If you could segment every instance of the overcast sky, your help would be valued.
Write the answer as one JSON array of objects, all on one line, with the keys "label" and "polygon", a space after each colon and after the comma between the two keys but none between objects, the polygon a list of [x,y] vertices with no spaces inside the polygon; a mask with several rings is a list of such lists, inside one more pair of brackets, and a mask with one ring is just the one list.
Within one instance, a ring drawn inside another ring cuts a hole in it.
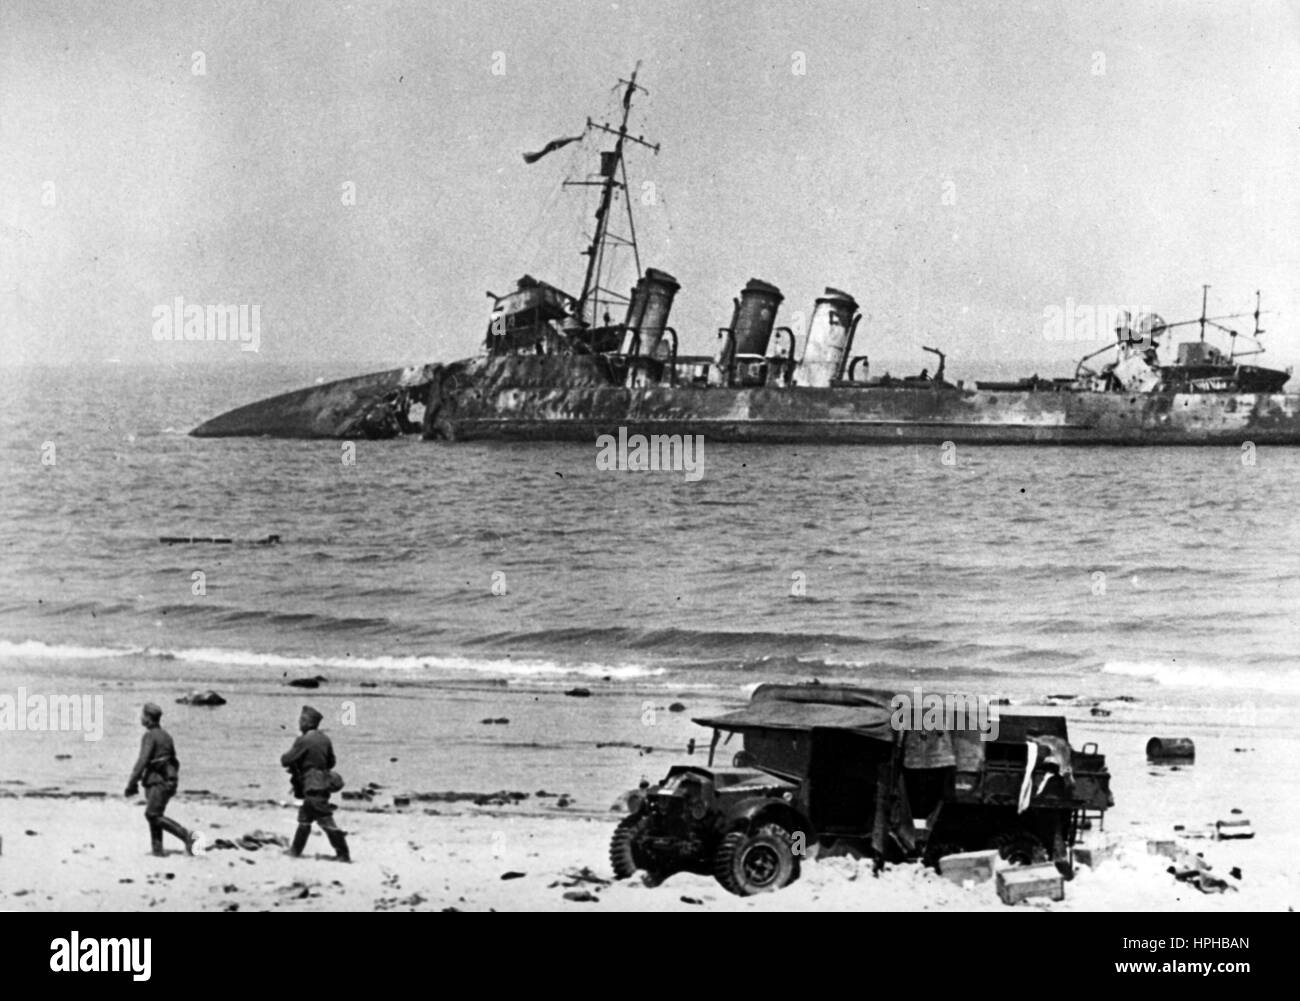
[{"label": "overcast sky", "polygon": [[[595,189],[559,187],[594,164],[595,137],[526,166],[520,156],[617,109],[616,79],[643,61],[632,128],[663,147],[629,154],[630,182],[653,181],[657,204],[637,207],[643,263],[670,271],[683,283],[673,317],[686,353],[709,351],[739,287],[758,276],[786,292],[785,319],[831,284],[854,293],[867,315],[856,348],[897,373],[931,363],[919,344],[947,346],[952,377],[1014,371],[1066,374],[1089,345],[1046,340],[1043,310],[1066,302],[1150,306],[1169,319],[1196,315],[1202,282],[1211,284],[1211,310],[1247,310],[1263,289],[1274,364],[1300,364],[1300,9],[1281,3],[1035,3],[603,2],[171,3],[5,1],[0,7],[0,334],[5,362],[194,360],[249,365],[327,358],[357,370],[473,354],[487,322],[487,290],[505,292],[524,271],[577,293]],[[260,305],[262,351],[254,356],[225,346],[157,344],[151,335],[154,307],[182,296],[189,302]]]}]

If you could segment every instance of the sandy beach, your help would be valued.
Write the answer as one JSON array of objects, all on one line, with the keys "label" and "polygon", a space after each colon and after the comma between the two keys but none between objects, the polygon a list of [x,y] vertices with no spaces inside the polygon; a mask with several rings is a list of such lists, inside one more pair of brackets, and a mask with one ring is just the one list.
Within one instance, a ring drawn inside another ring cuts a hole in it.
[{"label": "sandy beach", "polygon": [[[167,858],[150,857],[141,801],[120,795],[140,733],[131,716],[152,685],[85,679],[85,688],[105,695],[105,737],[94,743],[70,733],[4,733],[5,773],[0,782],[0,908],[8,910],[467,910],[1004,910],[991,882],[958,886],[916,863],[890,866],[876,878],[869,861],[838,857],[807,861],[801,881],[778,893],[748,899],[730,896],[712,878],[680,873],[657,887],[612,880],[606,846],[620,814],[612,808],[620,791],[661,776],[673,762],[703,761],[708,734],[688,717],[744,702],[744,692],[628,692],[613,684],[589,686],[590,697],[567,696],[563,687],[354,685],[330,683],[316,692],[227,678],[228,706],[206,709],[163,703],[181,758],[181,789],[168,814],[202,833],[204,850],[191,859],[170,839]],[[1297,760],[1297,738],[1280,709],[1208,713],[1201,708],[1109,701],[1106,718],[1092,715],[1095,699],[1077,696],[1055,707],[1033,697],[1016,711],[1065,713],[1074,745],[1096,740],[1108,757],[1116,806],[1084,843],[1114,853],[1094,869],[1081,865],[1062,902],[1037,901],[1014,909],[1151,911],[1288,910],[1300,896],[1300,862],[1292,850],[1300,808],[1300,780],[1277,763]],[[294,825],[294,805],[276,759],[298,706],[308,700],[324,709],[348,788],[337,815],[352,844],[353,864],[334,863],[324,836],[315,831],[302,860],[281,854]],[[1208,895],[1168,874],[1169,858],[1147,851],[1151,840],[1165,840],[1202,857],[1232,889]],[[1143,748],[1154,733],[1192,735],[1198,747],[1194,766],[1149,767]],[[1252,840],[1213,841],[1215,820],[1248,817],[1256,833]],[[329,711],[351,706],[355,723],[328,722]],[[691,736],[699,743],[694,756],[685,753]]]}]

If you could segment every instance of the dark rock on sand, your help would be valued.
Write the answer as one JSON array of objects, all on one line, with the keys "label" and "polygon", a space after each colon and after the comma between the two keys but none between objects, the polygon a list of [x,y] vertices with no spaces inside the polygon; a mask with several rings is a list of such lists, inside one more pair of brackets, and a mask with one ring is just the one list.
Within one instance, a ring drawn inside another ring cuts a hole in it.
[{"label": "dark rock on sand", "polygon": [[599,898],[594,894],[586,890],[570,890],[563,894],[563,899],[579,902],[598,902]]},{"label": "dark rock on sand", "polygon": [[522,872],[514,871],[507,871],[501,875],[500,879],[504,881],[522,878],[527,874]]},{"label": "dark rock on sand", "polygon": [[686,705],[680,702],[673,702],[669,707],[669,712],[677,713],[686,711]]},{"label": "dark rock on sand", "polygon": [[237,840],[237,844],[249,850],[255,851],[266,845],[284,848],[289,847],[289,839],[281,834],[258,829]]},{"label": "dark rock on sand", "polygon": [[485,725],[504,725],[509,724],[510,720],[504,717],[497,718],[483,718],[480,722]]},{"label": "dark rock on sand", "polygon": [[324,677],[318,675],[313,677],[292,679],[287,683],[292,687],[308,689],[315,689],[328,680]]},{"label": "dark rock on sand", "polygon": [[590,690],[582,687],[576,687],[567,691],[563,694],[570,697],[590,697],[591,693]]},{"label": "dark rock on sand", "polygon": [[227,704],[227,700],[213,690],[192,692],[177,699],[176,704],[200,706],[209,706],[213,707]]}]

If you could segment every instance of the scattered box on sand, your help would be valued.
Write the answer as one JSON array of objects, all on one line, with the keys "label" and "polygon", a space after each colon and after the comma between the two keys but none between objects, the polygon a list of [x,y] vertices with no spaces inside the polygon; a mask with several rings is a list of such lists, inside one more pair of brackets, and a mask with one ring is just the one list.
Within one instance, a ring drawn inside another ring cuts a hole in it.
[{"label": "scattered box on sand", "polygon": [[960,885],[968,880],[983,882],[993,878],[999,857],[998,850],[986,850],[951,854],[941,858],[939,864],[939,872],[945,878]]},{"label": "scattered box on sand", "polygon": [[1249,819],[1242,818],[1233,820],[1221,820],[1215,823],[1216,840],[1247,839],[1254,837],[1254,832]]},{"label": "scattered box on sand", "polygon": [[1147,854],[1167,857],[1172,860],[1182,851],[1174,840],[1154,839],[1147,840]]},{"label": "scattered box on sand", "polygon": [[1064,900],[1064,879],[1053,863],[1039,865],[999,869],[996,878],[998,895],[1005,904],[1012,905],[1032,897],[1044,896],[1053,901]]},{"label": "scattered box on sand", "polygon": [[1115,855],[1115,846],[1111,844],[1088,846],[1076,848],[1074,852],[1074,860],[1078,864],[1087,866],[1091,869],[1095,869],[1102,864],[1113,859]]}]

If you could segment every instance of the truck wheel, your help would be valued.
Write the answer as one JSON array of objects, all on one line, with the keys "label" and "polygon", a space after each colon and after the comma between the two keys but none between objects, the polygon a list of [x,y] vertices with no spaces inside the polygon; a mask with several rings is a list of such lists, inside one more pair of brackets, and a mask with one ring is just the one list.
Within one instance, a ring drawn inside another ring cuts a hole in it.
[{"label": "truck wheel", "polygon": [[641,816],[631,816],[621,820],[611,838],[609,853],[611,866],[616,879],[625,879],[630,877],[638,870],[648,870],[647,860],[644,852],[637,843],[647,827],[648,818]]},{"label": "truck wheel", "polygon": [[1047,861],[1047,852],[1039,839],[1027,830],[1009,830],[996,835],[990,840],[989,847],[998,851],[1002,859],[1015,865],[1032,865]]},{"label": "truck wheel", "polygon": [[797,880],[800,873],[800,864],[791,849],[791,834],[778,824],[767,824],[752,832],[738,831],[726,835],[717,849],[714,862],[714,876],[723,887],[734,894],[744,896],[780,889]]}]

